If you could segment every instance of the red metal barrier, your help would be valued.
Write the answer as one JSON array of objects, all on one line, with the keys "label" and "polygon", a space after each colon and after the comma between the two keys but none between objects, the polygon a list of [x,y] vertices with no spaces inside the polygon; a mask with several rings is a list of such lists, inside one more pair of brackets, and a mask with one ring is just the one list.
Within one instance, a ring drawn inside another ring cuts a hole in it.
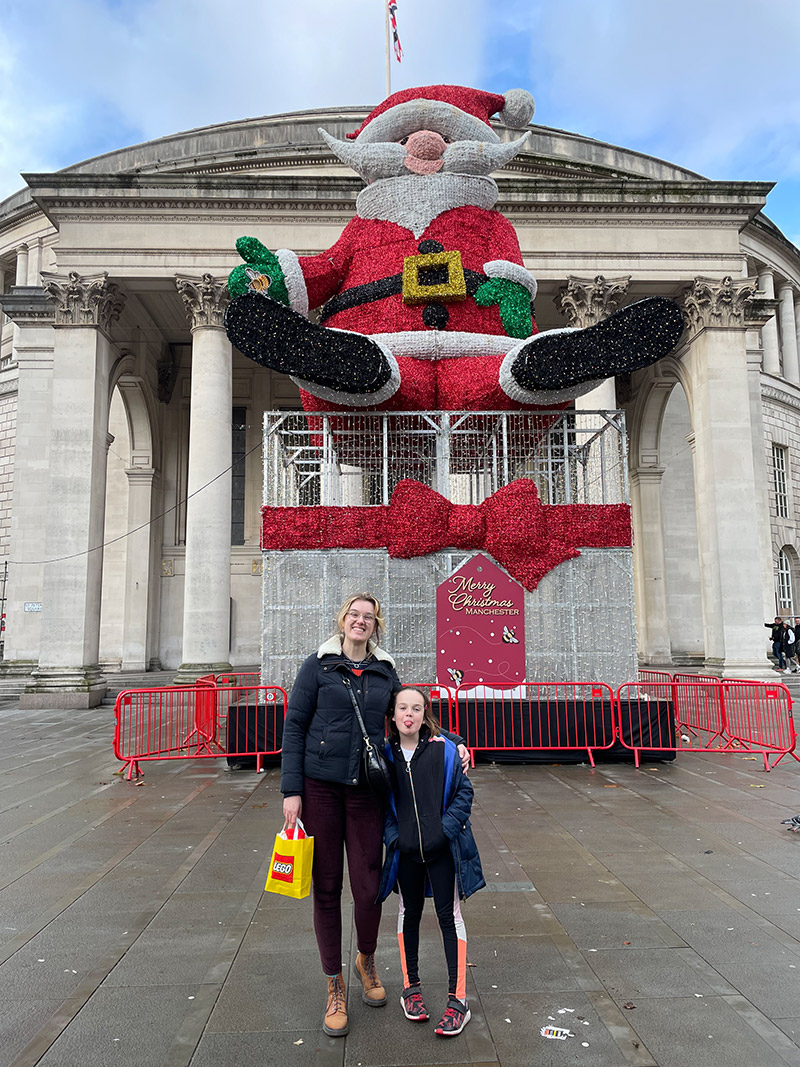
[{"label": "red metal barrier", "polygon": [[674,680],[673,676],[668,672],[645,669],[639,669],[637,673],[639,683],[648,683],[669,684]]},{"label": "red metal barrier", "polygon": [[726,682],[721,683],[725,715],[725,731],[731,748],[748,751],[760,751],[764,757],[765,769],[770,771],[769,754],[777,754],[778,758],[770,766],[775,767],[787,754],[800,761],[795,751],[796,743],[796,733],[791,713],[792,701],[788,688],[780,683],[744,682]]},{"label": "red metal barrier", "polygon": [[280,686],[240,686],[217,689],[213,677],[209,676],[195,686],[125,691],[119,694],[115,706],[114,755],[127,766],[127,780],[141,775],[140,763],[148,760],[229,757],[255,757],[257,770],[261,771],[263,757],[280,753],[287,695]]},{"label": "red metal barrier", "polygon": [[222,674],[215,676],[215,681],[218,687],[257,686],[261,684],[261,677],[260,672],[240,672],[236,671],[229,674]]},{"label": "red metal barrier", "polygon": [[475,751],[530,751],[571,750],[586,751],[590,762],[594,766],[593,751],[611,748],[616,741],[614,692],[606,683],[526,684],[507,689],[486,687],[480,692],[473,687],[458,687],[455,698],[457,731],[464,738],[473,763]]},{"label": "red metal barrier", "polygon": [[795,755],[796,736],[791,715],[792,702],[788,689],[779,683],[745,682],[721,682],[717,679],[696,681],[697,675],[692,682],[654,683],[626,683],[617,690],[617,706],[619,739],[624,746],[634,751],[635,762],[638,767],[641,751],[710,752],[751,752],[761,754],[767,771],[771,769],[769,755],[778,755],[773,767],[787,754]]}]

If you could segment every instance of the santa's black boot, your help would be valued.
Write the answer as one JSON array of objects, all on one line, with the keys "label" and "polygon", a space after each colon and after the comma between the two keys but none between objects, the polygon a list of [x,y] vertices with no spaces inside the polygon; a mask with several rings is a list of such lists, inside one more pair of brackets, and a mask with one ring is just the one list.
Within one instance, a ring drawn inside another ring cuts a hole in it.
[{"label": "santa's black boot", "polygon": [[683,312],[674,302],[662,297],[653,297],[628,305],[592,326],[583,329],[550,331],[538,334],[521,348],[510,367],[510,375],[523,390],[533,391],[565,389],[585,382],[607,378],[646,367],[668,354],[675,348],[684,330]]},{"label": "santa's black boot", "polygon": [[259,293],[246,293],[232,300],[226,311],[224,323],[229,340],[242,353],[259,364],[325,388],[346,394],[372,394],[383,390],[392,377],[392,368],[383,349],[368,337],[355,333],[330,329],[315,324],[278,301]]}]

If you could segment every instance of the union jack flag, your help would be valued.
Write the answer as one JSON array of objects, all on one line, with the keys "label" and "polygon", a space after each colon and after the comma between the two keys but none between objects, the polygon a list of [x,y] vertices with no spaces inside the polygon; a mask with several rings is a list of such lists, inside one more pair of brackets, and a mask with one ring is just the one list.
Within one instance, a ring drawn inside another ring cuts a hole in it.
[{"label": "union jack flag", "polygon": [[399,37],[396,18],[397,4],[394,0],[387,0],[393,41],[394,51],[397,61],[401,63],[403,52]]}]

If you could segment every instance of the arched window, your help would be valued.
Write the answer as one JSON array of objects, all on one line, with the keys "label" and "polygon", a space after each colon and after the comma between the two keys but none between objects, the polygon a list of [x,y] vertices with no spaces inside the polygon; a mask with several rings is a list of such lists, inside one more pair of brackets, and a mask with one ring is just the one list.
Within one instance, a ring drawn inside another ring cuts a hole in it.
[{"label": "arched window", "polygon": [[777,581],[778,613],[785,616],[794,616],[794,607],[793,600],[791,566],[789,558],[785,551],[781,549],[778,554],[777,571]]}]

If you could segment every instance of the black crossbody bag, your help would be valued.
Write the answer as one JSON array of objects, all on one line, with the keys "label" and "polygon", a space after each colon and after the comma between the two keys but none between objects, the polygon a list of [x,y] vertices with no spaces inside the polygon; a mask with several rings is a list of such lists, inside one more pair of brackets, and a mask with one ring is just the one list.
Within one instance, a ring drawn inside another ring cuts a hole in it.
[{"label": "black crossbody bag", "polygon": [[392,790],[392,785],[389,770],[383,754],[372,743],[367,732],[356,697],[348,677],[344,677],[343,681],[348,690],[361,731],[363,739],[362,757],[365,774],[369,785],[382,802],[387,803]]}]

